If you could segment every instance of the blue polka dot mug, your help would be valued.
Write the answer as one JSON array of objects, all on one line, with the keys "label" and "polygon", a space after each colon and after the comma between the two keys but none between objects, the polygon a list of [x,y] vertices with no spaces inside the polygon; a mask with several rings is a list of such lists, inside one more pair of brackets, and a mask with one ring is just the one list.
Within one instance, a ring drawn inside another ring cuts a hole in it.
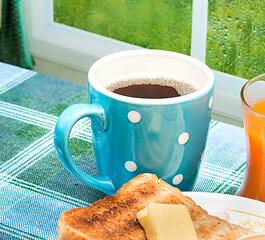
[{"label": "blue polka dot mug", "polygon": [[[147,172],[155,174],[160,178],[182,190],[190,190],[194,184],[197,176],[201,158],[203,157],[213,102],[214,75],[212,71],[203,63],[189,56],[173,52],[158,50],[131,50],[112,54],[102,58],[92,65],[88,73],[89,83],[89,103],[81,103],[70,106],[62,113],[57,122],[54,139],[57,153],[62,164],[73,176],[89,186],[108,194],[114,194],[121,186],[132,178],[139,174]],[[121,95],[109,90],[108,86],[117,82],[130,79],[147,79],[155,82],[158,78],[169,79],[173,81],[182,82],[196,86],[196,91],[178,97],[158,98],[153,99],[133,97]],[[85,117],[89,117],[91,121],[94,153],[97,164],[99,176],[91,176],[80,169],[74,161],[69,150],[69,135],[75,123]]]}]

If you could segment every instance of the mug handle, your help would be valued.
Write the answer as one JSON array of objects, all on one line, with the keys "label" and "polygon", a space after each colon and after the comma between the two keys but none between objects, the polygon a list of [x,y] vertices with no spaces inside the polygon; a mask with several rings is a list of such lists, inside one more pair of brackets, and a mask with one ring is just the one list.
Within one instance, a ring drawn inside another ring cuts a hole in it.
[{"label": "mug handle", "polygon": [[80,181],[95,189],[99,190],[109,195],[114,194],[117,190],[110,179],[105,176],[92,176],[86,173],[80,169],[74,161],[71,155],[69,148],[69,139],[70,133],[72,129],[76,122],[85,117],[95,118],[98,122],[100,127],[105,130],[107,125],[104,110],[100,105],[92,104],[81,103],[79,104],[75,104],[69,107],[63,111],[59,118],[55,127],[54,140],[55,148],[57,152],[59,159],[64,167],[75,177]]}]

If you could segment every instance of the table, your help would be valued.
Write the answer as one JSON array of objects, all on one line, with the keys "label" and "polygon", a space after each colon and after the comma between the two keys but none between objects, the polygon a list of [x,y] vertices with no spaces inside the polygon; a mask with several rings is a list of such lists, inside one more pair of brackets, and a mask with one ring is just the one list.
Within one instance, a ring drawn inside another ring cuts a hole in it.
[{"label": "table", "polygon": [[[104,194],[81,183],[65,170],[59,161],[55,152],[53,140],[54,127],[59,116],[65,108],[75,103],[88,102],[87,87],[72,83],[6,64],[0,62],[0,239],[57,239],[56,226],[61,213],[74,207],[87,205],[94,201],[104,197]],[[245,164],[246,154],[244,129],[212,120],[210,128],[205,153],[201,163],[200,173],[192,191],[199,191],[235,194],[243,179]],[[76,162],[81,169],[93,175],[97,175],[91,140],[91,131],[89,118],[79,122],[72,132],[70,142],[70,150]]]}]

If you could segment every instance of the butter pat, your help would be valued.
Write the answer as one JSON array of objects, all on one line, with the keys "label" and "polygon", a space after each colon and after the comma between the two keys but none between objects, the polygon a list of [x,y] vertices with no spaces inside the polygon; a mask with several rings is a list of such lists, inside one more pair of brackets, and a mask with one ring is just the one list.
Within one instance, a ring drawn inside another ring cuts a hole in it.
[{"label": "butter pat", "polygon": [[192,221],[188,208],[184,205],[164,204],[152,203],[145,208],[137,213],[137,218],[140,223],[144,229],[148,240],[198,240],[193,222]]}]

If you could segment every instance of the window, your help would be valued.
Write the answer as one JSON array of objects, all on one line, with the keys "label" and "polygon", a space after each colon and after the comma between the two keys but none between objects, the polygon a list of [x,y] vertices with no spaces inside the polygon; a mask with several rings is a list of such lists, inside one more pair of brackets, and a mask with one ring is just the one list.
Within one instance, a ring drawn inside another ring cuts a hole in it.
[{"label": "window", "polygon": [[265,3],[263,0],[251,1],[243,0],[239,1],[217,0],[209,0],[208,23],[207,45],[206,58],[206,62],[212,69],[238,76],[243,78],[250,79],[257,75],[261,74],[265,72],[265,66],[264,62],[265,58],[265,27],[264,16]]},{"label": "window", "polygon": [[[77,0],[24,0],[29,29],[30,43],[34,55],[88,72],[89,67],[96,59],[113,52],[130,49],[136,49],[140,47],[156,48],[180,52],[197,58],[204,62],[213,69],[216,79],[214,109],[215,113],[241,120],[241,105],[239,95],[240,89],[246,80],[265,71],[265,46],[264,35],[265,27],[263,11],[265,4],[262,0],[255,2],[250,1],[206,0],[187,0],[177,1],[147,0],[143,1],[137,0],[110,0],[98,1],[79,0],[77,5]],[[152,11],[147,9],[152,5]]]},{"label": "window", "polygon": [[192,17],[192,0],[175,1],[153,0],[98,0],[94,1],[88,0],[81,0],[77,1],[69,0],[54,0],[54,21],[63,24],[111,38],[150,49],[161,49],[174,51],[190,55],[190,46]]}]

